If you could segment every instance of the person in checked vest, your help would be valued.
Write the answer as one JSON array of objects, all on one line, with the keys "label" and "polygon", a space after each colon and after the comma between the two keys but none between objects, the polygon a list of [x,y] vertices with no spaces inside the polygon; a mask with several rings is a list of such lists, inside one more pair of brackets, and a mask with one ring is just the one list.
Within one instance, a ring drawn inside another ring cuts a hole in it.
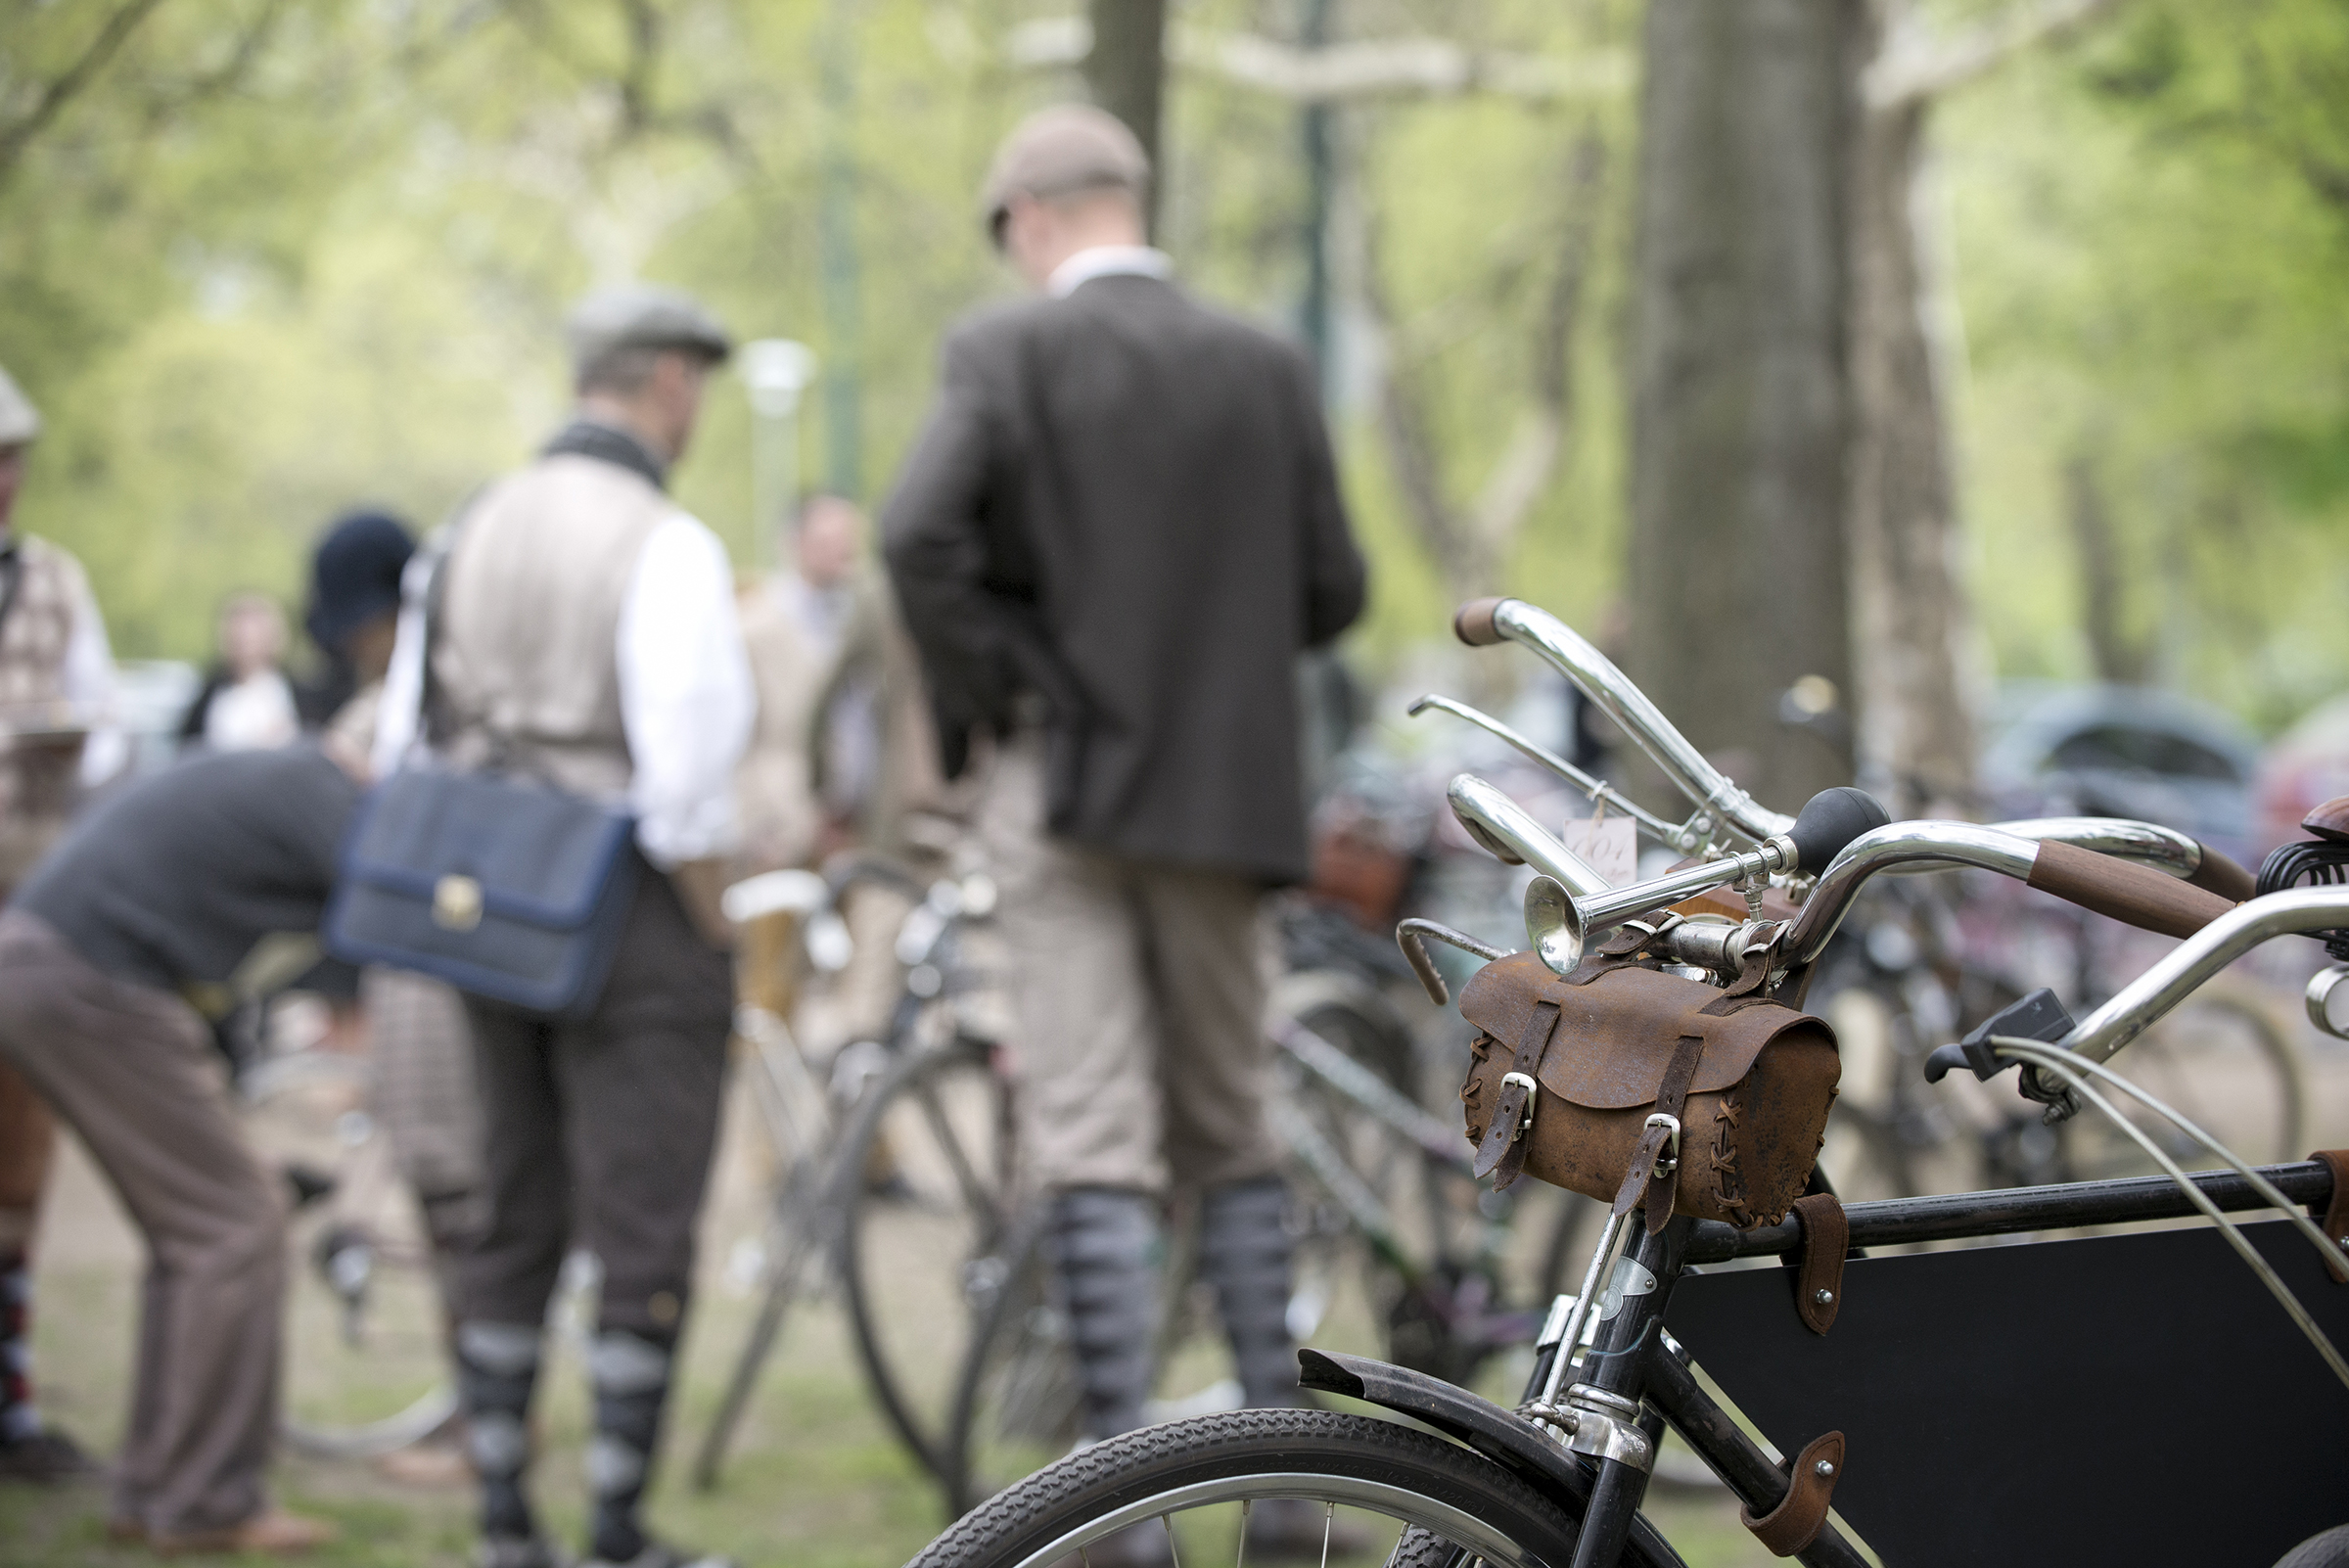
[{"label": "person in checked vest", "polygon": [[[106,630],[80,564],[64,549],[15,529],[12,513],[42,420],[7,371],[0,369],[0,904],[64,831],[80,789],[115,772],[123,758],[121,736],[108,726],[113,709],[113,668]],[[54,1151],[54,1122],[48,1108],[11,1066],[0,1060],[0,1479],[51,1484],[86,1475],[92,1466],[70,1439],[42,1422],[30,1377],[31,1240]]]}]

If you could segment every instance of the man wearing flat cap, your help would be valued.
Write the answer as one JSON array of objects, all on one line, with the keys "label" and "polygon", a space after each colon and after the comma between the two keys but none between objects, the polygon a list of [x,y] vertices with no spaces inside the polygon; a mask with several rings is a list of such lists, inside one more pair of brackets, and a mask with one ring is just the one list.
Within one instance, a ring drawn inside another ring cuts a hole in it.
[{"label": "man wearing flat cap", "polygon": [[1203,1276],[1214,1286],[1250,1404],[1293,1404],[1297,1370],[1284,1317],[1289,1284],[1285,1195],[1264,1111],[1268,1076],[1258,919],[1263,893],[1308,870],[1294,663],[1356,619],[1365,591],[1308,359],[1290,344],[1197,301],[1171,281],[1170,257],[1145,244],[1141,197],[1151,173],[1139,144],[1107,113],[1073,104],[1038,112],[1014,130],[997,155],[982,198],[988,233],[1036,298],[978,314],[948,336],[939,401],[884,514],[888,560],[929,675],[948,772],[991,750],[981,818],[1014,967],[1020,1151],[1031,1185],[1051,1198],[1051,1239],[1081,1364],[1086,1437],[1104,1438],[1140,1424],[1149,1383],[1162,1205],[1177,1193],[1200,1204]]},{"label": "man wearing flat cap", "polygon": [[474,1463],[482,1479],[484,1568],[539,1568],[562,1559],[541,1537],[527,1498],[528,1421],[545,1314],[565,1254],[576,1245],[595,1254],[603,1269],[598,1330],[590,1357],[595,1430],[585,1460],[592,1509],[587,1568],[668,1568],[707,1561],[649,1538],[639,1522],[689,1292],[693,1232],[716,1131],[733,989],[716,897],[719,859],[736,846],[733,775],[752,726],[754,698],[724,546],[664,492],[696,424],[705,377],[730,350],[725,330],[688,297],[633,285],[590,296],[570,319],[577,412],[530,466],[489,486],[466,510],[431,592],[432,614],[404,618],[386,696],[378,758],[403,752],[398,726],[426,688],[425,737],[446,765],[531,775],[575,794],[627,805],[644,863],[617,953],[585,1018],[554,1018],[468,997],[483,1106],[486,1230],[459,1256],[457,1352]]},{"label": "man wearing flat cap", "polygon": [[[79,562],[62,548],[15,529],[12,517],[31,447],[43,429],[38,411],[7,372],[0,369],[0,903],[63,832],[78,787],[97,783],[117,769],[124,754],[120,732],[113,727],[114,673],[106,630]],[[30,1371],[31,1283],[27,1259],[54,1148],[54,1124],[48,1109],[13,1068],[0,1061],[0,1480],[59,1481],[84,1474],[90,1467],[70,1440],[44,1425],[34,1399]]]}]

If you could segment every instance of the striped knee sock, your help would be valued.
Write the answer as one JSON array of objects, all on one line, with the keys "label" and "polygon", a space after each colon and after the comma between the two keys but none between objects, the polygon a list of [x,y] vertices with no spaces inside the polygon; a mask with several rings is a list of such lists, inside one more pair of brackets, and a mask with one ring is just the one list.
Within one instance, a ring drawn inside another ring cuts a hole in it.
[{"label": "striped knee sock", "polygon": [[637,1518],[657,1446],[662,1415],[670,1380],[672,1348],[622,1330],[607,1329],[598,1335],[590,1356],[595,1433],[586,1455],[586,1478],[592,1499],[591,1545],[594,1556],[608,1562],[628,1562],[644,1549],[646,1541]]},{"label": "striped knee sock", "polygon": [[482,1483],[482,1531],[488,1537],[527,1538],[536,1535],[536,1525],[526,1495],[525,1480],[529,1458],[528,1410],[540,1360],[540,1331],[537,1325],[470,1320],[459,1323],[455,1336],[460,1387],[468,1422],[471,1456]]}]

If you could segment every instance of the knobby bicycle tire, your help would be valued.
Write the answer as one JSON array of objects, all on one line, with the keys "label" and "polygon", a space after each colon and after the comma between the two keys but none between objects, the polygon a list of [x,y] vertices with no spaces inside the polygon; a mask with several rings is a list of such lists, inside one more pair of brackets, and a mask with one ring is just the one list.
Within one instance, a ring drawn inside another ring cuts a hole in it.
[{"label": "knobby bicycle tire", "polygon": [[[1497,1568],[1554,1568],[1571,1560],[1579,1525],[1572,1504],[1463,1447],[1382,1419],[1315,1410],[1263,1409],[1203,1416],[1132,1432],[1073,1453],[968,1513],[916,1557],[910,1568],[1040,1568],[1130,1525],[1215,1504],[1291,1497],[1382,1514],[1404,1533],[1413,1526],[1458,1545]],[[1649,1568],[1681,1563],[1644,1519],[1636,1525],[1621,1561]],[[1414,1561],[1440,1561],[1444,1555],[1417,1536],[1405,1544]]]}]

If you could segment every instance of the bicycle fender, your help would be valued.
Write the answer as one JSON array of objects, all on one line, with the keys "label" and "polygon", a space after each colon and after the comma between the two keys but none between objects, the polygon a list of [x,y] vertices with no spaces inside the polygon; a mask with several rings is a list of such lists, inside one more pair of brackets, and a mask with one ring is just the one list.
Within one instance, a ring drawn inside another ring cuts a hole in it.
[{"label": "bicycle fender", "polygon": [[1356,1356],[1299,1349],[1300,1387],[1360,1400],[1410,1417],[1548,1488],[1571,1497],[1579,1508],[1589,1504],[1592,1479],[1576,1456],[1526,1419],[1462,1389],[1414,1370]]}]

